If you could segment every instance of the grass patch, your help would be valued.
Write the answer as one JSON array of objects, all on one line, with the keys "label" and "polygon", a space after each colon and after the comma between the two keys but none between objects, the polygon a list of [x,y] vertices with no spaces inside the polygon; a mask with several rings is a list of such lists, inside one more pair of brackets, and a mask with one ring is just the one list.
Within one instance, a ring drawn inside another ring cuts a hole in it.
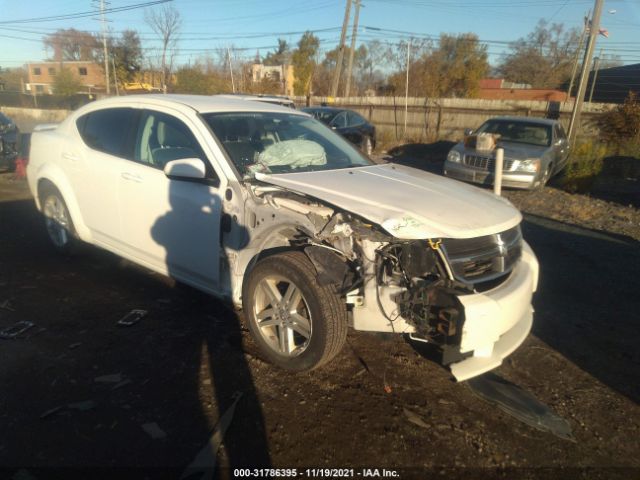
[{"label": "grass patch", "polygon": [[591,140],[585,140],[577,144],[572,151],[568,163],[561,180],[562,188],[571,193],[588,193],[591,189],[595,180],[602,170],[604,158],[609,154],[606,144]]}]

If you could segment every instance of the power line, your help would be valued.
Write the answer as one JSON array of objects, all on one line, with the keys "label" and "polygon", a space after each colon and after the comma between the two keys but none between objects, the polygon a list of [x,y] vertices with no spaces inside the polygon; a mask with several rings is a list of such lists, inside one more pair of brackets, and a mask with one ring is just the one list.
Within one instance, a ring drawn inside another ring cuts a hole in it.
[{"label": "power line", "polygon": [[[65,20],[91,17],[95,16],[95,10],[88,11],[69,14],[51,16],[12,20],[6,20],[0,21],[0,24],[34,23]],[[103,10],[106,13],[115,13],[153,6],[171,2],[174,0],[157,0],[121,7],[114,7]]]}]

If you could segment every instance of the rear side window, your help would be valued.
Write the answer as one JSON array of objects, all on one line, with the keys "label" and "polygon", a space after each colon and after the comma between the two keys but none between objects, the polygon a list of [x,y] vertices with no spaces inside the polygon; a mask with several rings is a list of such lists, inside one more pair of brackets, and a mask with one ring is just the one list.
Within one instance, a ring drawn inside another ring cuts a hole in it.
[{"label": "rear side window", "polygon": [[347,127],[347,112],[341,112],[332,120],[331,125],[337,128],[343,128]]},{"label": "rear side window", "polygon": [[354,112],[347,112],[348,116],[348,122],[349,126],[357,126],[361,125],[365,123],[365,119],[358,114]]},{"label": "rear side window", "polygon": [[77,126],[80,134],[84,142],[91,148],[105,153],[124,158],[130,157],[129,152],[129,136],[133,126],[133,122],[136,111],[130,108],[112,108],[91,112],[81,117],[77,121]]}]

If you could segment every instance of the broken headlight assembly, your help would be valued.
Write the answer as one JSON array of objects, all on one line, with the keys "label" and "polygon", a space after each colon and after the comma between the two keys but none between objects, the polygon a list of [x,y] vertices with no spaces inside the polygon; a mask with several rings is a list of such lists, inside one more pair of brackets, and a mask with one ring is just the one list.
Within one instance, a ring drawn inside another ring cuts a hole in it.
[{"label": "broken headlight assembly", "polygon": [[382,311],[391,323],[399,316],[414,326],[418,337],[441,346],[459,344],[464,320],[464,311],[455,294],[469,293],[473,290],[464,284],[451,280],[448,275],[444,257],[438,252],[439,244],[422,240],[390,243],[376,251],[376,277],[378,289],[385,287],[395,287],[399,289],[394,299],[399,308],[391,314]]}]

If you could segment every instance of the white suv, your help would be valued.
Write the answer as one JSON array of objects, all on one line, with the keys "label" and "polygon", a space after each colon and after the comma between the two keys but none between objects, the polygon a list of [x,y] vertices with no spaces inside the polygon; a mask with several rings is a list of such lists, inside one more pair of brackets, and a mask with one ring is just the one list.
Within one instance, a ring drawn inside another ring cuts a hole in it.
[{"label": "white suv", "polygon": [[287,370],[305,370],[327,363],[342,349],[348,326],[358,330],[402,333],[441,346],[454,376],[460,381],[492,369],[523,342],[532,325],[531,297],[537,285],[538,262],[520,233],[521,214],[507,201],[477,188],[406,167],[389,164],[376,165],[333,131],[304,113],[264,103],[203,96],[143,95],[108,99],[82,107],[57,126],[43,126],[33,134],[28,180],[38,208],[43,212],[49,237],[57,249],[68,253],[79,240],[102,247],[139,264],[227,300],[244,310],[245,320],[266,357]]}]

